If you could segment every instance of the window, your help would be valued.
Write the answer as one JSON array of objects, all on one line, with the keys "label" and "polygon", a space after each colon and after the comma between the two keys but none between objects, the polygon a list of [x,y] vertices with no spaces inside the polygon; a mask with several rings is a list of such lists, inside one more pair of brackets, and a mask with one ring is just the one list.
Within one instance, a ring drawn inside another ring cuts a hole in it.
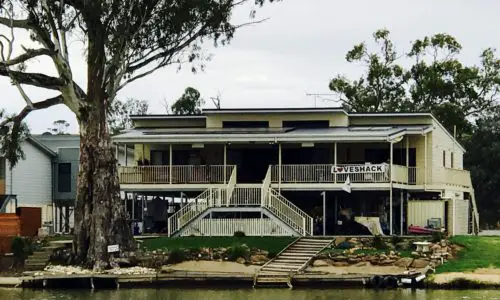
[{"label": "window", "polygon": [[446,167],[446,151],[443,151],[443,167]]},{"label": "window", "polygon": [[282,123],[282,127],[303,128],[329,128],[329,121],[327,120],[308,120],[304,121],[283,121]]},{"label": "window", "polygon": [[454,154],[455,153],[451,152],[451,168],[454,168]]},{"label": "window", "polygon": [[223,121],[223,128],[269,128],[269,122],[267,121]]},{"label": "window", "polygon": [[71,163],[61,163],[59,164],[58,165],[58,192],[71,192]]}]

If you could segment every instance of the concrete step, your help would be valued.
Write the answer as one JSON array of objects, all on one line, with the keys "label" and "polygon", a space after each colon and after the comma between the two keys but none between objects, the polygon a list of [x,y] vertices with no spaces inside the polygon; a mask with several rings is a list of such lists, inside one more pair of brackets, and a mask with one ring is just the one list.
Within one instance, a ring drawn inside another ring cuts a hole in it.
[{"label": "concrete step", "polygon": [[270,267],[278,267],[290,269],[295,270],[295,269],[299,269],[303,264],[296,264],[278,263],[274,263],[267,265]]},{"label": "concrete step", "polygon": [[25,265],[28,264],[38,264],[45,263],[45,264],[49,262],[49,259],[40,259],[32,258],[28,258],[27,260],[26,258]]},{"label": "concrete step", "polygon": [[257,278],[257,283],[279,283],[284,282],[282,283],[286,283],[290,280],[286,277],[282,277],[268,278],[264,278],[261,277]]}]

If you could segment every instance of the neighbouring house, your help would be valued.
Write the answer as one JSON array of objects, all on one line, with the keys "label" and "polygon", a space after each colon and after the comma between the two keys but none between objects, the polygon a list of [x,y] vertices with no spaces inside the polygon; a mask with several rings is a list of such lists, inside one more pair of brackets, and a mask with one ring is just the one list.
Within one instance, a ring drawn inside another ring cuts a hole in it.
[{"label": "neighbouring house", "polygon": [[[46,226],[52,226],[54,232],[69,233],[74,225],[74,217],[73,213],[75,204],[77,179],[79,166],[79,152],[80,140],[79,135],[53,135],[49,133],[38,135],[32,135],[23,142],[22,147],[26,158],[22,160],[11,170],[9,164],[4,158],[0,158],[0,201],[0,211],[15,212],[17,206],[32,207],[41,207],[42,221]],[[119,156],[123,160],[125,156],[121,152]],[[129,158],[133,155],[132,149],[130,149]]]},{"label": "neighbouring house", "polygon": [[340,108],[263,108],[259,109],[206,109],[199,115],[186,116],[168,115],[142,115],[132,116],[134,128],[114,137],[113,141],[122,154],[133,148],[134,159],[121,160],[119,168],[120,183],[134,232],[165,232],[172,236],[201,235],[232,235],[237,231],[243,231],[247,235],[296,235],[376,234],[399,235],[411,234],[423,230],[443,228],[452,235],[477,232],[478,216],[469,172],[463,169],[464,149],[456,140],[430,113],[348,113]]}]

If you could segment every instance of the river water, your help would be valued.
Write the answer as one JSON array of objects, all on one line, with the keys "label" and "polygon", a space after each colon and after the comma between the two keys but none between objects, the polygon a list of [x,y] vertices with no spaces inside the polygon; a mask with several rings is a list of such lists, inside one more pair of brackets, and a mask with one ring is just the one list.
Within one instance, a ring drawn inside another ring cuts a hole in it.
[{"label": "river water", "polygon": [[227,300],[251,299],[266,300],[284,300],[289,299],[298,300],[343,299],[362,300],[366,299],[379,300],[405,300],[409,299],[422,300],[431,299],[435,300],[456,299],[472,300],[476,299],[487,300],[500,300],[500,290],[415,290],[405,289],[376,291],[368,289],[296,289],[292,290],[286,289],[133,289],[89,291],[77,290],[40,290],[18,289],[0,289],[0,300],[15,300],[19,299],[32,300],[85,300],[89,299],[106,300],[123,300],[127,299],[142,300]]}]

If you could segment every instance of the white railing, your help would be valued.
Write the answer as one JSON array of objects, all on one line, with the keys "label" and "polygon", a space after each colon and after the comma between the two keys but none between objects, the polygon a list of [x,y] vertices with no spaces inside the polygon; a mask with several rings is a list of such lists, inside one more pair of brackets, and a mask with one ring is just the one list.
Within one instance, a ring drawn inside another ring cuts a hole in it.
[{"label": "white railing", "polygon": [[281,220],[295,230],[305,236],[313,234],[313,219],[274,189],[269,189],[267,200],[265,202],[265,207]]},{"label": "white railing", "polygon": [[409,173],[407,167],[398,165],[393,165],[392,168],[392,181],[398,183],[407,184],[408,182],[408,177]]},{"label": "white railing", "polygon": [[289,234],[288,230],[270,219],[256,218],[250,219],[202,219],[190,225],[182,234],[182,236],[233,236],[235,231],[240,231],[244,232],[246,236],[285,236]]},{"label": "white railing", "polygon": [[232,172],[225,190],[225,197],[226,203],[228,206],[230,202],[233,195],[233,192],[236,185],[237,179],[237,168],[233,168]]},{"label": "white railing", "polygon": [[120,183],[125,184],[133,184],[170,183],[177,184],[188,183],[225,183],[229,180],[229,176],[235,167],[231,165],[173,165],[171,171],[168,165],[162,165],[160,166],[153,165],[149,166],[123,166],[119,167],[119,173]]},{"label": "white railing", "polygon": [[214,206],[217,202],[220,203],[220,199],[214,199],[216,195],[220,193],[219,189],[207,189],[186,205],[184,206],[170,217],[168,219],[168,235],[170,236],[174,233],[182,228],[192,220],[197,217],[203,212],[210,207]]},{"label": "white railing", "polygon": [[257,187],[258,188],[236,187],[232,193],[231,199],[229,203],[230,206],[261,206],[261,188]]},{"label": "white railing", "polygon": [[271,175],[272,170],[272,166],[269,166],[268,171],[267,169],[266,175],[263,181],[261,189],[261,206],[265,206],[265,202],[266,202],[271,185],[272,173]]},{"label": "white railing", "polygon": [[[389,172],[389,166],[387,165],[384,172],[370,172],[348,173],[332,173],[333,164],[299,164],[297,165],[281,165],[281,183],[324,183],[345,182],[348,176],[351,183],[387,183],[390,181]],[[279,180],[279,166],[273,164],[272,169],[272,182],[276,184]],[[352,167],[364,167],[367,165],[361,164],[343,164],[334,166],[337,168]]]},{"label": "white railing", "polygon": [[425,180],[424,175],[424,169],[417,167],[409,167],[408,170],[408,184],[415,185],[423,185]]}]

